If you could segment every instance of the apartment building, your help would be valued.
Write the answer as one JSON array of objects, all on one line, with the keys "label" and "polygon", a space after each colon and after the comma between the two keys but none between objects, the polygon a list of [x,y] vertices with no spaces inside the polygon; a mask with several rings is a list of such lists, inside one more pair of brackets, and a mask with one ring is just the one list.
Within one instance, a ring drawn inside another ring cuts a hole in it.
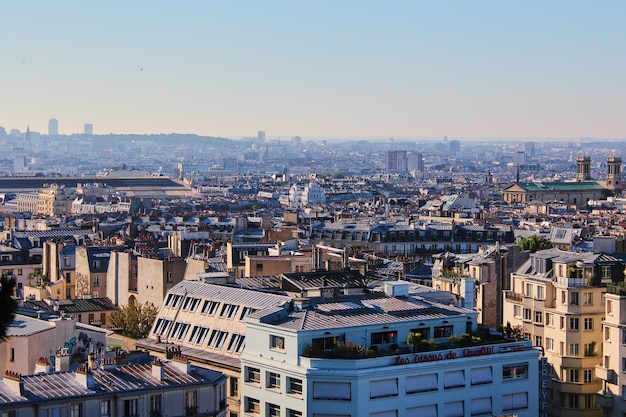
[{"label": "apartment building", "polygon": [[596,368],[603,364],[602,351],[603,331],[602,327],[605,308],[603,297],[608,283],[624,281],[624,260],[602,253],[575,253],[554,249],[548,249],[531,254],[529,260],[511,275],[511,289],[504,292],[504,320],[513,329],[517,329],[536,346],[540,346],[548,364],[550,377],[546,384],[546,416],[569,416],[594,417],[602,415],[602,409],[596,401],[596,393],[602,389],[601,381],[596,375]]}]

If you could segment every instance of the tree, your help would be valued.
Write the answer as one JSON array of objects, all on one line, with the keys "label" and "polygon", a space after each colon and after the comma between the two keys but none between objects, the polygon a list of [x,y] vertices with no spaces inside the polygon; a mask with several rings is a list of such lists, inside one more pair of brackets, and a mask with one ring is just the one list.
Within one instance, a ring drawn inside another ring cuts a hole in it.
[{"label": "tree", "polygon": [[121,333],[126,336],[137,339],[147,337],[158,312],[157,308],[151,303],[146,302],[144,305],[134,305],[128,304],[118,311],[111,313],[108,318],[108,323],[114,327],[121,329]]},{"label": "tree", "polygon": [[531,237],[520,239],[519,245],[522,251],[526,251],[527,250],[533,253],[539,250],[548,249],[553,247],[552,243],[547,239],[541,236],[537,235],[532,235]]},{"label": "tree", "polygon": [[15,318],[15,313],[17,309],[17,302],[13,297],[17,282],[15,277],[4,275],[0,277],[0,342],[6,341],[7,337],[7,331],[9,326]]}]

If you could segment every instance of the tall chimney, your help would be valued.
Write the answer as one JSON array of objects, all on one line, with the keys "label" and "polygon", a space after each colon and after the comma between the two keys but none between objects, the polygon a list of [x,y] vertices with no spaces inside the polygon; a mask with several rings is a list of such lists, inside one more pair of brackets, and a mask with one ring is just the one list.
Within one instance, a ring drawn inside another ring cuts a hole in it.
[{"label": "tall chimney", "polygon": [[176,354],[172,359],[172,365],[181,372],[188,373],[190,372],[190,363],[187,356],[180,354]]},{"label": "tall chimney", "polygon": [[21,396],[24,394],[24,385],[20,374],[13,371],[8,370],[5,371],[3,381],[5,385],[15,393]]},{"label": "tall chimney", "polygon": [[88,366],[83,364],[84,365],[80,365],[75,373],[75,380],[85,388],[90,389],[94,389],[94,379],[91,370]]},{"label": "tall chimney", "polygon": [[66,349],[61,349],[60,353],[56,354],[55,359],[55,372],[69,371],[70,358],[68,353]]},{"label": "tall chimney", "polygon": [[158,358],[155,358],[152,364],[151,371],[152,369],[152,376],[159,381],[163,381],[164,379],[164,365],[162,361]]},{"label": "tall chimney", "polygon": [[35,374],[49,373],[53,370],[52,369],[50,362],[48,358],[42,356],[36,361],[35,368]]}]

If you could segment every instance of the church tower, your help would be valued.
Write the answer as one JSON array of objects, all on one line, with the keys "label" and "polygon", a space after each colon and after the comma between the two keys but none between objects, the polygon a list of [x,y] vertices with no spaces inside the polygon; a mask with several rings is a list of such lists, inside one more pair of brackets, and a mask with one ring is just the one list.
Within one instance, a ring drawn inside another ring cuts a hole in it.
[{"label": "church tower", "polygon": [[607,169],[606,188],[611,191],[616,192],[620,192],[622,189],[622,161],[621,157],[616,157],[612,156],[607,159]]},{"label": "church tower", "polygon": [[590,169],[591,161],[591,157],[579,156],[577,159],[577,168],[576,182],[580,182],[591,181],[591,173]]}]

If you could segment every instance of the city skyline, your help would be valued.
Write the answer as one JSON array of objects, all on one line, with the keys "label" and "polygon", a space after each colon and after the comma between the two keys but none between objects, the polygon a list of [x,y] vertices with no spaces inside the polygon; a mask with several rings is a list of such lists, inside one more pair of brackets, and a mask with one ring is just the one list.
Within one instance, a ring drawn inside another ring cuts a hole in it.
[{"label": "city skyline", "polygon": [[311,137],[482,138],[625,138],[624,102],[626,58],[621,54],[626,38],[620,19],[626,8],[625,3],[533,2],[521,4],[448,2],[441,4],[414,2],[373,3],[357,2],[298,4],[275,1],[260,3],[187,2],[183,4],[148,2],[94,4],[77,2],[40,3],[28,2],[4,4],[1,34],[12,42],[6,44],[0,59],[3,69],[0,127],[47,132],[49,119],[59,119],[59,134],[82,133],[85,123],[93,124],[95,134],[122,133],[182,133],[235,138],[266,131],[269,138],[294,136]]}]

